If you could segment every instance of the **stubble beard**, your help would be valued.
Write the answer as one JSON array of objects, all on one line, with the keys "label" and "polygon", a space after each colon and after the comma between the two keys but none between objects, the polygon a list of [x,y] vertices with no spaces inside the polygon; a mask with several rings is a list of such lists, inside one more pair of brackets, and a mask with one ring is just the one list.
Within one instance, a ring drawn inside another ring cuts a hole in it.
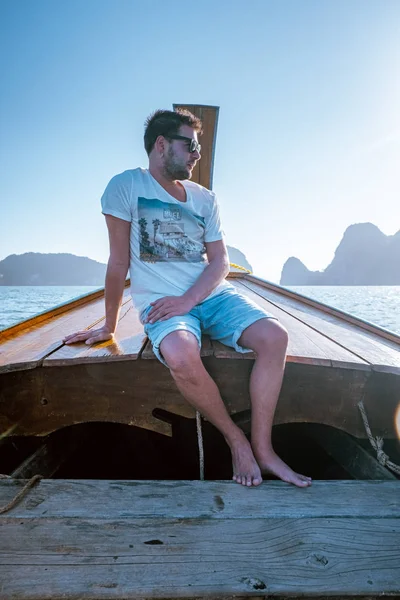
[{"label": "stubble beard", "polygon": [[172,181],[175,180],[183,180],[190,179],[192,175],[191,171],[188,167],[178,163],[172,150],[172,148],[169,148],[163,167],[163,176]]}]

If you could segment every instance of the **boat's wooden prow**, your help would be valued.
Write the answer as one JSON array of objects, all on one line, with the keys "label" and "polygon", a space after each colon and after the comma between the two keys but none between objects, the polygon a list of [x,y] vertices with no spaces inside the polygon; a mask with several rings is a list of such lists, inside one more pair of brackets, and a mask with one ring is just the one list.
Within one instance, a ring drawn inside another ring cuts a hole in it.
[{"label": "boat's wooden prow", "polygon": [[[192,419],[195,413],[179,393],[168,370],[156,360],[126,288],[115,340],[90,347],[83,344],[65,346],[62,341],[63,336],[76,330],[98,326],[104,318],[104,293],[99,292],[64,306],[4,332],[0,345],[0,433],[14,427],[16,435],[44,435],[71,424],[92,421],[108,421],[134,425],[170,435],[169,426],[154,417],[155,410],[161,409]],[[363,399],[376,435],[388,438],[396,437],[394,416],[399,403],[400,357],[400,337],[380,330],[360,321],[252,276],[235,273],[230,280],[238,289],[279,319],[289,332],[289,342],[286,373],[274,423],[309,422],[330,425],[358,437],[366,437],[365,429],[357,407],[358,402]],[[204,338],[202,356],[205,366],[216,381],[231,413],[238,413],[250,409],[248,383],[255,354],[240,354],[218,342]]]}]

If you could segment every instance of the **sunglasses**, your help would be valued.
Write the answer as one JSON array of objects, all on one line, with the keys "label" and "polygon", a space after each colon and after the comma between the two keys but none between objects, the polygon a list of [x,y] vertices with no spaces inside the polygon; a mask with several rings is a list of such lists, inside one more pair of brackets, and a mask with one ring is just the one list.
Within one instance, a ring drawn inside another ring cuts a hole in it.
[{"label": "sunglasses", "polygon": [[183,140],[187,142],[188,144],[188,148],[190,153],[193,153],[197,151],[199,154],[201,151],[201,146],[197,141],[197,140],[187,137],[178,135],[171,135],[167,137],[167,139],[176,140]]}]

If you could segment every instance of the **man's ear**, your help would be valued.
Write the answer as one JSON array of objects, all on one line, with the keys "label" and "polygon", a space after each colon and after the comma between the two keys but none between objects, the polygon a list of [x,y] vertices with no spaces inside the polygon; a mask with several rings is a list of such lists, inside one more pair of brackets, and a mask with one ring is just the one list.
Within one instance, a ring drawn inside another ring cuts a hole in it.
[{"label": "man's ear", "polygon": [[157,153],[162,154],[165,152],[165,140],[164,136],[160,135],[161,136],[158,136],[155,142],[155,146]]}]

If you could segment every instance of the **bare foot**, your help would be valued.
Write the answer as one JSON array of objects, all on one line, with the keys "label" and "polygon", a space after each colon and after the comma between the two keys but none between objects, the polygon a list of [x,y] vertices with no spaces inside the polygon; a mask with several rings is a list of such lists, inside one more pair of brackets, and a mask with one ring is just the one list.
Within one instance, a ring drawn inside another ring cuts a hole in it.
[{"label": "bare foot", "polygon": [[262,482],[262,478],[260,469],[255,458],[250,444],[243,433],[243,436],[231,443],[228,442],[230,446],[232,454],[233,470],[233,475],[232,479],[238,483],[248,487],[253,486],[259,486]]},{"label": "bare foot", "polygon": [[299,487],[307,487],[311,485],[312,481],[310,477],[294,472],[272,449],[269,453],[264,453],[262,457],[258,457],[257,461],[262,473],[265,474],[272,474],[284,481]]}]

